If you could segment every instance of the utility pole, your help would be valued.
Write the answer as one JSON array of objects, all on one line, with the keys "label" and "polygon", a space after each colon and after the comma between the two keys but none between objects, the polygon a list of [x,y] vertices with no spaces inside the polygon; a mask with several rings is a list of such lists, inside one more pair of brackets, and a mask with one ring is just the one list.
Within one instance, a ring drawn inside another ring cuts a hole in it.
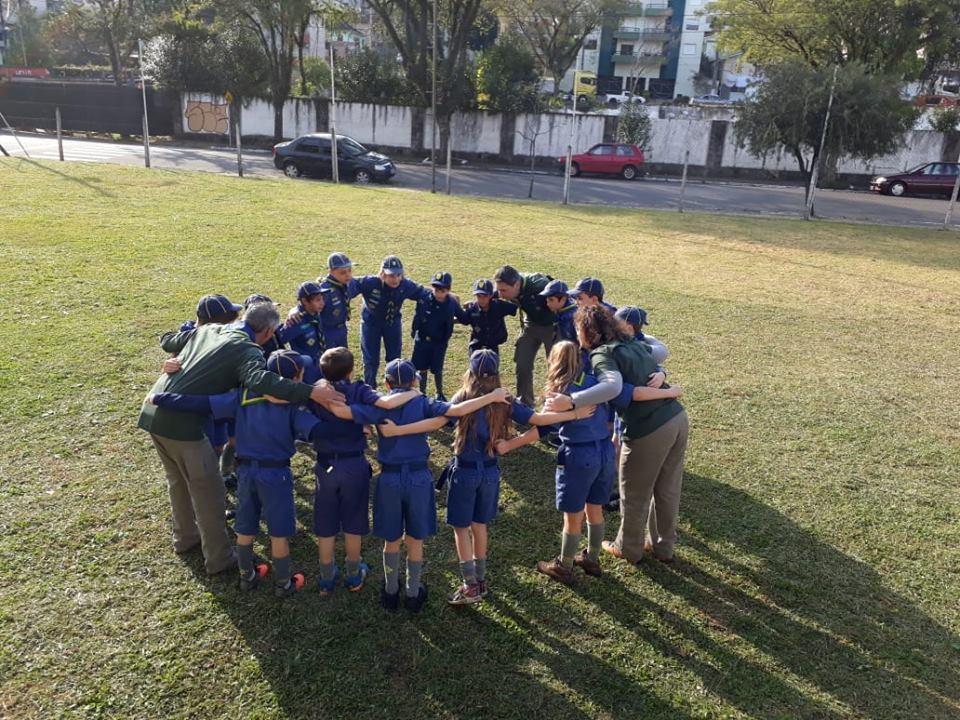
[{"label": "utility pole", "polygon": [[330,58],[331,90],[330,121],[332,176],[333,182],[338,185],[339,179],[338,154],[337,139],[335,127],[336,117],[336,101],[335,86],[334,59],[335,59],[333,46],[328,41]]},{"label": "utility pole", "polygon": [[145,167],[150,169],[150,155],[149,132],[149,127],[147,111],[146,88],[143,70],[143,44],[141,39],[138,39],[138,56],[142,94],[143,110],[143,127],[144,157]]},{"label": "utility pole", "polygon": [[437,181],[436,176],[436,157],[437,113],[436,92],[437,88],[436,75],[437,29],[437,0],[433,0],[432,5],[432,19],[431,80],[431,111],[432,115],[431,124],[431,192],[435,194]]},{"label": "utility pole", "polygon": [[811,177],[807,195],[807,200],[804,212],[803,219],[808,220],[812,218],[814,210],[814,202],[819,172],[819,165],[822,158],[824,148],[828,130],[834,97],[839,65],[835,65],[831,87],[817,156],[817,160],[811,169]]}]

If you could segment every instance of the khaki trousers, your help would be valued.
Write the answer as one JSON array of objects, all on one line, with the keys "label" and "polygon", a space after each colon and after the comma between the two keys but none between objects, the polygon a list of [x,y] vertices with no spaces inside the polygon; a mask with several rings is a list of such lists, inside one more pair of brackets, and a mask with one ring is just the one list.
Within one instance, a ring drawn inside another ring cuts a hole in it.
[{"label": "khaki trousers", "polygon": [[[663,559],[672,557],[677,537],[677,525],[685,452],[688,434],[688,417],[684,410],[648,436],[633,440],[624,438],[621,451],[619,477],[621,524],[614,544],[629,561],[638,562],[643,558],[644,537],[649,517],[651,531],[657,536],[651,538],[655,554]],[[650,518],[652,501],[654,518]]]},{"label": "khaki trousers", "polygon": [[545,355],[548,355],[554,343],[555,335],[555,330],[553,326],[540,325],[525,323],[520,334],[516,339],[514,358],[516,366],[517,394],[522,403],[532,407],[534,403],[533,372],[536,356],[540,346],[543,344]]},{"label": "khaki trousers", "polygon": [[208,440],[190,441],[175,440],[150,434],[165,470],[172,512],[173,539],[176,552],[185,552],[200,543],[205,561],[205,568],[208,574],[216,574],[236,565],[236,557],[227,531],[225,517],[226,503],[225,490],[217,458]]}]

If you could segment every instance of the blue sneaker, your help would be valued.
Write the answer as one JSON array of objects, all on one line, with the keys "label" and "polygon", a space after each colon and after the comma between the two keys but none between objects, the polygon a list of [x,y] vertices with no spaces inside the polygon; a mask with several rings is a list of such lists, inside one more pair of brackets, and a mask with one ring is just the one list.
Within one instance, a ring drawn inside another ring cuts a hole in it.
[{"label": "blue sneaker", "polygon": [[340,573],[338,566],[334,565],[334,570],[333,577],[329,579],[318,578],[317,583],[319,594],[324,597],[332,594],[335,589]]},{"label": "blue sneaker", "polygon": [[344,584],[347,589],[352,592],[358,592],[363,588],[365,579],[369,572],[369,566],[365,563],[361,561],[358,568],[358,575],[344,576]]}]

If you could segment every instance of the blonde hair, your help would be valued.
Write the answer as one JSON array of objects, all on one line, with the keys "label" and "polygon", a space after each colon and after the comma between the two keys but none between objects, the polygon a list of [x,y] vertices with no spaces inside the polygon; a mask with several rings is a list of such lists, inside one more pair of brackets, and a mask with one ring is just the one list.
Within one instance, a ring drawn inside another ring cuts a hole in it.
[{"label": "blonde hair", "polygon": [[545,389],[548,392],[564,393],[569,385],[577,380],[582,370],[582,364],[580,348],[573,342],[564,340],[554,344],[548,358],[548,365]]},{"label": "blonde hair", "polygon": [[[488,455],[495,454],[494,446],[498,440],[510,438],[511,405],[501,403],[494,403],[485,407],[489,433],[489,438],[484,452]],[[499,374],[478,377],[469,370],[463,376],[462,386],[452,398],[453,403],[460,402],[482,396],[502,386]],[[477,412],[462,416],[456,425],[453,449],[456,455],[463,454],[470,440],[475,442],[477,437]]]}]

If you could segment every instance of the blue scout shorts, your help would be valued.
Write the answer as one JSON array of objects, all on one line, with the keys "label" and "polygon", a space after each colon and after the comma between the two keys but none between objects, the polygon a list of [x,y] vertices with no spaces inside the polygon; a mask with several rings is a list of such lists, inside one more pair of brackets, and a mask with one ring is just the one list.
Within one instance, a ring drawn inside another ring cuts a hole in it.
[{"label": "blue scout shorts", "polygon": [[443,372],[444,362],[445,356],[447,351],[448,343],[441,343],[418,340],[414,342],[411,361],[417,370],[426,370],[435,375]]},{"label": "blue scout shorts", "polygon": [[451,526],[461,528],[468,527],[473,523],[488,524],[496,517],[498,509],[500,482],[500,469],[495,457],[476,463],[465,463],[458,461],[451,475],[447,499],[447,511],[446,522]]},{"label": "blue scout shorts", "polygon": [[296,516],[293,475],[289,467],[264,467],[252,462],[245,462],[238,465],[237,503],[234,529],[237,534],[250,535],[258,535],[261,518],[265,521],[269,536],[279,538],[295,536],[295,524]]},{"label": "blue scout shorts", "polygon": [[373,533],[387,542],[395,542],[405,534],[414,539],[423,540],[435,534],[437,529],[435,496],[433,479],[426,462],[397,465],[384,464],[375,489],[373,516]]},{"label": "blue scout shorts", "polygon": [[318,456],[315,469],[316,485],[313,510],[313,532],[319,537],[332,537],[341,532],[356,535],[365,535],[369,533],[369,492],[372,470],[362,451],[334,457]]},{"label": "blue scout shorts", "polygon": [[582,444],[562,445],[557,454],[558,464],[556,471],[556,508],[564,512],[578,512],[583,510],[586,504],[602,505],[608,502],[611,489],[616,472],[612,442],[608,439]]}]

